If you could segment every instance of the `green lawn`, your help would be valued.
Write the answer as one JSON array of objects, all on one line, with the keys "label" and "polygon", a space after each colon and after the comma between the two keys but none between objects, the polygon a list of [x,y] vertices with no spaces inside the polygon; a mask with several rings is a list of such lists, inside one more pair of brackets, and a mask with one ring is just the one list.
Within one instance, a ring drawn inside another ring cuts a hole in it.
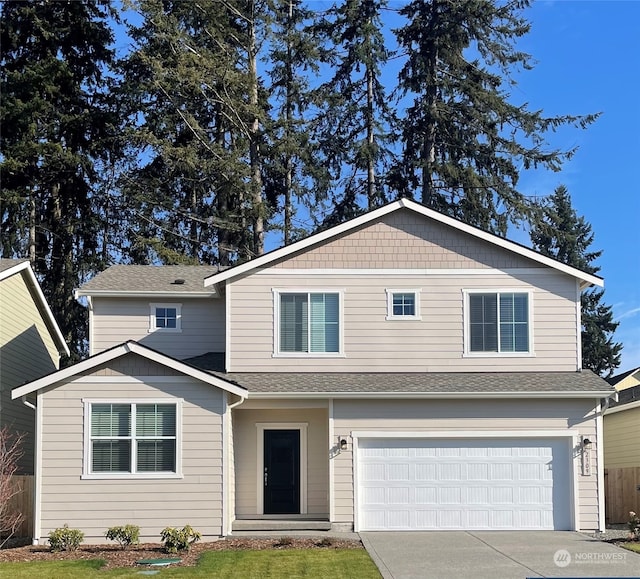
[{"label": "green lawn", "polygon": [[[219,578],[323,578],[380,579],[380,574],[364,549],[293,549],[277,551],[210,551],[203,554],[196,567],[163,568],[153,577],[164,578],[202,577]],[[90,578],[119,579],[146,576],[140,574],[141,568],[114,569],[109,571],[100,571],[101,561],[86,561],[41,562],[35,563],[3,563],[0,569],[0,577],[14,579],[81,579]]]},{"label": "green lawn", "polygon": [[622,547],[637,553],[640,553],[640,542],[628,542],[620,545],[622,546]]}]

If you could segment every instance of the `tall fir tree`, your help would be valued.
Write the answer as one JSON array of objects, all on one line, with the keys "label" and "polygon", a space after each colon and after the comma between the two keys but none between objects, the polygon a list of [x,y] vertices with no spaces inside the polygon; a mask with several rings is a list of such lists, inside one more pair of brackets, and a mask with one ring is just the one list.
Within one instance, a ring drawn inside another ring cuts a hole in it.
[{"label": "tall fir tree", "polygon": [[397,121],[382,79],[382,72],[391,55],[386,45],[383,30],[383,13],[387,5],[386,0],[344,0],[328,10],[315,26],[316,33],[325,41],[325,60],[331,71],[331,76],[317,91],[320,105],[324,105],[317,118],[316,127],[323,157],[332,171],[334,184],[333,207],[323,225],[330,226],[382,205],[387,201],[384,180],[392,157],[393,141],[392,136]]},{"label": "tall fir tree", "polygon": [[124,78],[122,96],[130,118],[129,144],[136,161],[123,184],[126,201],[132,209],[131,222],[135,224],[136,238],[129,250],[132,261],[174,263],[180,261],[228,264],[240,259],[247,259],[263,251],[264,214],[259,151],[259,133],[262,115],[256,66],[256,15],[254,2],[205,0],[196,4],[179,1],[141,0],[136,7],[144,21],[129,30],[136,46],[123,64]]},{"label": "tall fir tree", "polygon": [[35,0],[31,2],[10,1],[2,3],[0,31],[1,154],[0,158],[2,253],[3,257],[29,257],[48,301],[75,358],[85,352],[87,333],[86,311],[73,297],[73,292],[87,277],[104,267],[104,253],[98,250],[106,241],[101,238],[105,221],[99,193],[103,176],[96,170],[96,166],[107,165],[118,155],[117,128],[108,82],[114,61],[113,36],[107,19],[116,17],[108,0],[86,0],[82,2],[53,2]]},{"label": "tall fir tree", "polygon": [[266,59],[270,84],[268,88],[271,117],[265,131],[266,157],[265,161],[266,197],[277,212],[282,214],[281,225],[272,222],[271,228],[281,228],[284,246],[309,232],[296,223],[296,211],[299,207],[309,211],[325,198],[328,183],[327,173],[320,162],[316,144],[310,134],[310,113],[311,101],[309,75],[318,74],[319,45],[308,24],[314,13],[306,8],[301,0],[273,0],[271,10],[269,50]]},{"label": "tall fir tree", "polygon": [[[530,234],[534,249],[543,254],[588,273],[595,274],[601,269],[593,264],[602,252],[589,249],[595,238],[591,226],[582,216],[578,216],[572,205],[570,196],[565,186],[559,186],[549,198],[538,204]],[[602,303],[605,291],[592,288],[583,291],[581,295],[582,325],[582,357],[583,367],[591,370],[600,375],[610,376],[620,364],[622,345],[614,341],[614,333],[619,324],[613,320],[612,308]]]},{"label": "tall fir tree", "polygon": [[515,85],[514,72],[531,68],[530,57],[516,48],[517,41],[529,31],[530,25],[521,14],[531,0],[517,0],[505,3],[494,0],[412,0],[399,11],[407,23],[395,31],[399,45],[407,58],[399,74],[397,97],[409,104],[402,120],[402,158],[393,171],[391,181],[398,194],[417,197],[422,203],[488,231],[505,235],[508,225],[530,215],[530,206],[518,187],[520,169],[541,168],[557,170],[574,152],[549,147],[545,141],[549,132],[566,125],[585,127],[596,119],[597,115],[576,116],[568,115],[547,117],[525,104],[513,103],[509,89]]}]

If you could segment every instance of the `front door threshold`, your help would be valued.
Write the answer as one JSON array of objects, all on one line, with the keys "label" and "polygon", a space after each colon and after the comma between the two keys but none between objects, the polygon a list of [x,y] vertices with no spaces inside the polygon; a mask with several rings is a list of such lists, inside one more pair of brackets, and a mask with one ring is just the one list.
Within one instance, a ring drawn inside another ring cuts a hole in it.
[{"label": "front door threshold", "polygon": [[232,522],[232,531],[275,531],[280,532],[303,531],[327,531],[331,529],[331,524],[328,520],[308,519],[243,519]]}]

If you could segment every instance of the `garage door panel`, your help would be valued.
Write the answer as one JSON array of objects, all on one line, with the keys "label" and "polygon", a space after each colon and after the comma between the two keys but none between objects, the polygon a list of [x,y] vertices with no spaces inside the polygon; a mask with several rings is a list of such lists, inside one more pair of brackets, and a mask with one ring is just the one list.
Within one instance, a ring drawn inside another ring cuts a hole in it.
[{"label": "garage door panel", "polygon": [[446,529],[570,529],[570,458],[568,444],[563,439],[518,440],[394,439],[362,440],[358,455],[359,479],[360,529],[365,530],[400,529],[411,530]]}]

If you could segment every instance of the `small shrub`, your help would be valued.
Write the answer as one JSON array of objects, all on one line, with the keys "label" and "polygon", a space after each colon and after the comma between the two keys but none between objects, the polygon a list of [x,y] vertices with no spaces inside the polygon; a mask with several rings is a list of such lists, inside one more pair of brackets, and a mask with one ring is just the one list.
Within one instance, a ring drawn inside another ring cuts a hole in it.
[{"label": "small shrub", "polygon": [[130,545],[139,543],[139,534],[140,528],[136,525],[126,524],[128,525],[111,527],[106,531],[105,535],[107,539],[117,541],[123,550],[127,549]]},{"label": "small shrub", "polygon": [[288,547],[292,545],[293,544],[293,540],[291,537],[287,536],[283,536],[279,538],[279,539],[274,545],[274,547]]},{"label": "small shrub", "polygon": [[48,539],[52,552],[67,551],[76,551],[84,539],[84,533],[77,529],[70,529],[66,523],[62,528],[58,528],[50,532]]},{"label": "small shrub", "polygon": [[635,512],[631,511],[629,512],[630,519],[628,525],[630,532],[630,540],[640,541],[640,518]]},{"label": "small shrub", "polygon": [[168,553],[174,554],[180,551],[189,551],[192,544],[200,540],[202,536],[200,532],[194,530],[190,525],[187,525],[181,529],[170,527],[165,528],[161,533],[161,538],[164,549]]}]

